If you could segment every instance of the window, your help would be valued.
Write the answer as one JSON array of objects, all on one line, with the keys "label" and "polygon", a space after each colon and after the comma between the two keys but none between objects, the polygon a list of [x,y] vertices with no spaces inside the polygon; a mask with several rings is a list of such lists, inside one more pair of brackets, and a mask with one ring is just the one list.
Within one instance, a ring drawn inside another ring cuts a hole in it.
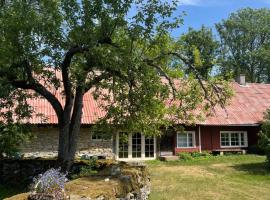
[{"label": "window", "polygon": [[246,147],[248,146],[247,141],[247,132],[243,131],[222,131],[220,134],[220,141],[221,147]]},{"label": "window", "polygon": [[119,158],[128,158],[128,137],[129,137],[127,133],[125,132],[120,132],[119,135],[119,152],[118,154]]},{"label": "window", "polygon": [[92,132],[92,137],[91,135],[93,141],[94,140],[99,141],[102,140],[109,140],[110,139],[110,135],[104,132],[100,131],[94,131],[96,132]]},{"label": "window", "polygon": [[145,140],[145,157],[147,158],[154,157],[154,138],[152,137],[146,137]]},{"label": "window", "polygon": [[195,132],[193,132],[189,131],[191,132],[177,133],[177,147],[180,148],[186,148],[195,147]]},{"label": "window", "polygon": [[132,135],[132,156],[133,158],[137,158],[141,157],[141,135],[140,133],[136,133]]}]

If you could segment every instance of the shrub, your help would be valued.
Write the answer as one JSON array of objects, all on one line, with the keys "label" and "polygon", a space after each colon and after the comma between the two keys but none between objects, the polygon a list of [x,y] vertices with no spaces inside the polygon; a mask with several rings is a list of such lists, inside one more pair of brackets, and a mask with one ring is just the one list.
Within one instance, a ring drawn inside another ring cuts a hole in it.
[{"label": "shrub", "polygon": [[203,152],[199,154],[203,157],[212,157],[213,155],[211,152],[207,151],[201,151]]},{"label": "shrub", "polygon": [[79,174],[77,174],[73,176],[72,177],[72,178],[76,178],[89,176],[95,174],[97,174],[97,171],[92,169],[92,168],[88,166],[85,166],[81,168]]},{"label": "shrub", "polygon": [[97,158],[95,157],[93,157],[88,160],[84,160],[85,166],[82,166],[79,171],[78,173],[72,175],[71,178],[74,179],[82,177],[89,176],[95,174],[97,174],[97,169],[101,168],[100,167],[100,163],[99,163]]},{"label": "shrub", "polygon": [[61,200],[66,199],[65,194],[65,182],[67,181],[66,174],[61,173],[60,170],[61,169],[54,169],[52,168],[44,173],[44,174],[39,175],[37,179],[36,177],[34,180],[33,189],[33,193],[42,193],[46,195],[51,195],[53,196],[55,200]]},{"label": "shrub", "polygon": [[14,157],[16,158],[20,157],[19,151],[18,147],[24,142],[29,140],[33,137],[32,136],[27,125],[13,124],[6,124],[0,123],[0,158],[5,156],[8,157]]},{"label": "shrub", "polygon": [[99,163],[97,161],[99,160],[95,157],[91,157],[93,158],[89,159],[87,164],[89,168],[94,169],[98,169],[99,167]]},{"label": "shrub", "polygon": [[212,154],[210,152],[206,151],[201,152],[201,153],[196,151],[194,152],[184,152],[178,153],[179,159],[182,160],[190,160],[198,158],[203,158],[201,157],[207,158],[212,156]]},{"label": "shrub", "polygon": [[263,149],[258,145],[252,145],[248,147],[248,153],[252,154],[265,155],[265,153]]},{"label": "shrub", "polygon": [[270,169],[270,109],[268,109],[265,114],[264,119],[262,126],[262,130],[260,131],[259,138],[259,147],[263,149],[267,157],[268,168],[269,167]]},{"label": "shrub", "polygon": [[191,152],[191,156],[194,158],[197,158],[202,156],[200,152],[194,151],[196,152]]},{"label": "shrub", "polygon": [[178,155],[180,160],[185,160],[183,161],[192,160],[193,159],[192,155],[190,153],[186,152],[182,152],[177,154]]}]

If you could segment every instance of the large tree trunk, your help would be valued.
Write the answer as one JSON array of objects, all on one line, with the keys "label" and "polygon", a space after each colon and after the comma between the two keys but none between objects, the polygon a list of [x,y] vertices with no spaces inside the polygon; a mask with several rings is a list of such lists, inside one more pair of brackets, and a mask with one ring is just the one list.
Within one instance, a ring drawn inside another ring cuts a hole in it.
[{"label": "large tree trunk", "polygon": [[[68,117],[68,119],[64,117],[60,124],[59,129],[59,141],[58,156],[58,160],[59,164],[61,167],[62,171],[69,171],[72,166],[74,162],[77,146],[78,139],[81,123],[82,112],[83,104],[83,92],[81,88],[77,88],[76,93],[71,119]],[[71,116],[70,115],[69,113],[64,113],[64,116]]]}]

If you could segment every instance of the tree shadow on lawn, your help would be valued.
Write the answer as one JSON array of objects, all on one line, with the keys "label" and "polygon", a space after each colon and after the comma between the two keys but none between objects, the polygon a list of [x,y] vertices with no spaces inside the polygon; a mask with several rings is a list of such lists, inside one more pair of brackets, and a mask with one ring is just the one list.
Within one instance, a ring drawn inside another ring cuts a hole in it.
[{"label": "tree shadow on lawn", "polygon": [[259,163],[249,163],[236,165],[232,166],[235,170],[239,171],[243,171],[253,175],[270,175],[270,170],[267,166],[266,162],[263,162]]}]

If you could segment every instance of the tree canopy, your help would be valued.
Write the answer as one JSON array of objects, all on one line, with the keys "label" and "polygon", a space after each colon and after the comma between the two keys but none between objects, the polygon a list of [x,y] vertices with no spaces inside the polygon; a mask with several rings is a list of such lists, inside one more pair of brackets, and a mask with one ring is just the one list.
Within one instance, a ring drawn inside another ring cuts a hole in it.
[{"label": "tree canopy", "polygon": [[182,35],[179,40],[179,45],[182,46],[182,50],[191,63],[196,63],[198,67],[198,71],[202,76],[206,78],[210,76],[211,71],[213,68],[216,63],[217,65],[217,60],[219,45],[218,41],[216,41],[212,32],[212,29],[204,26],[203,26],[198,30],[194,30],[193,28],[189,28],[188,32]]},{"label": "tree canopy", "polygon": [[[203,115],[194,112],[199,106],[203,114],[218,103],[223,106],[231,93],[226,82],[214,77],[206,77],[199,73],[200,65],[182,53],[177,42],[170,37],[170,30],[179,27],[182,21],[181,17],[172,17],[177,5],[177,1],[127,0],[60,0],[33,0],[29,1],[15,0],[6,0],[0,9],[0,99],[0,108],[6,112],[1,112],[1,120],[7,123],[20,122],[36,114],[27,102],[27,98],[45,98],[52,106],[58,118],[59,132],[59,145],[58,158],[61,165],[68,169],[74,160],[81,121],[83,104],[83,97],[86,92],[91,91],[96,99],[102,99],[104,104],[100,105],[107,112],[106,116],[97,123],[103,125],[116,125],[127,131],[140,131],[146,134],[158,134],[161,126],[167,126],[177,123],[192,122]],[[53,91],[62,91],[63,105]]]},{"label": "tree canopy", "polygon": [[221,66],[221,70],[222,74],[231,73],[235,78],[241,74],[241,73],[246,74],[247,80],[251,82],[270,82],[270,31],[268,27],[270,26],[270,10],[265,8],[257,9],[245,8],[231,14],[229,18],[217,24],[215,24],[221,40],[222,50],[220,55],[222,59]]}]

